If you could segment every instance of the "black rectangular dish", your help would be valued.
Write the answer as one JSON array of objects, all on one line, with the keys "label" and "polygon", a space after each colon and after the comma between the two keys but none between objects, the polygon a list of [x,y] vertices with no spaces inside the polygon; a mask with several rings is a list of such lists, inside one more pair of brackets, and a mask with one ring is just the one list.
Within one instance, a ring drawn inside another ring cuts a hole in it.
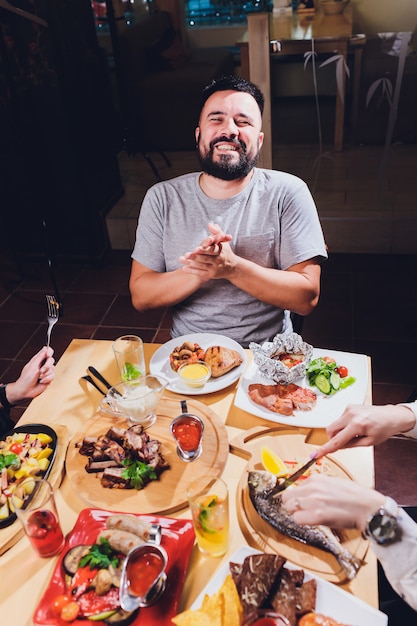
[{"label": "black rectangular dish", "polygon": [[[48,447],[52,448],[52,452],[49,457],[49,465],[45,471],[40,471],[35,475],[38,477],[47,478],[51,471],[56,456],[57,450],[58,438],[56,432],[50,427],[44,424],[32,423],[34,424],[26,424],[10,430],[2,439],[3,442],[8,437],[18,433],[33,434],[35,435],[41,433],[45,434],[51,437],[51,442],[48,443]],[[4,528],[13,524],[16,519],[16,513],[11,513],[6,517],[0,520],[0,529]]]}]

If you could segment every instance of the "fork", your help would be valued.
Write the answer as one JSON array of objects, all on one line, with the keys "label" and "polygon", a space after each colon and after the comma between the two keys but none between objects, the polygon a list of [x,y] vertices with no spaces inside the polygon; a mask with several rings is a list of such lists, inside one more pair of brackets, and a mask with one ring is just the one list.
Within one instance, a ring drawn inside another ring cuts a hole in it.
[{"label": "fork", "polygon": [[50,343],[51,332],[53,327],[57,322],[59,318],[59,304],[54,296],[46,295],[48,311],[47,320],[48,318],[47,341],[47,347],[49,347]]}]

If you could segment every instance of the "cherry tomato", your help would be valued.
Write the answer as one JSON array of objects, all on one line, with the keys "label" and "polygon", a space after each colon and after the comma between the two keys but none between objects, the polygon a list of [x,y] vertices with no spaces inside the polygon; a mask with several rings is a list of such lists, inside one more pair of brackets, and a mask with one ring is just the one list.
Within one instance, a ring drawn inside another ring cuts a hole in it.
[{"label": "cherry tomato", "polygon": [[58,595],[52,602],[51,606],[52,610],[55,614],[60,615],[62,610],[67,604],[71,602],[71,598],[66,595]]},{"label": "cherry tomato", "polygon": [[348,368],[344,366],[340,366],[336,368],[336,371],[342,379],[348,376]]},{"label": "cherry tomato", "polygon": [[23,448],[21,444],[19,443],[13,443],[10,447],[10,451],[13,453],[18,455],[19,454],[23,451]]},{"label": "cherry tomato", "polygon": [[63,621],[70,622],[74,621],[78,617],[80,610],[78,603],[74,601],[71,601],[63,607],[61,611],[60,616]]}]

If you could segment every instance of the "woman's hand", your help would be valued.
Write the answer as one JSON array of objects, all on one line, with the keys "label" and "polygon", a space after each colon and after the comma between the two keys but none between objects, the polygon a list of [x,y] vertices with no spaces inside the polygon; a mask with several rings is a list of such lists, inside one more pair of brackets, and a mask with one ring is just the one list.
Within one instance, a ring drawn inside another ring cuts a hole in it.
[{"label": "woman's hand", "polygon": [[7,384],[7,398],[10,404],[15,404],[22,400],[34,398],[41,394],[52,381],[55,375],[55,371],[53,355],[53,349],[45,346],[24,366],[18,379],[14,382]]},{"label": "woman's hand", "polygon": [[353,405],[347,406],[340,418],[328,426],[327,431],[330,440],[317,450],[317,456],[320,457],[343,448],[376,445],[401,432],[406,432],[414,427],[416,420],[414,413],[408,408],[400,405],[372,406]]},{"label": "woman's hand", "polygon": [[353,481],[317,474],[313,474],[300,484],[286,489],[282,494],[282,501],[286,509],[291,513],[298,524],[317,525],[324,525],[334,528],[356,528],[363,532],[369,517],[377,511],[385,502],[385,496],[377,491],[366,488]]}]

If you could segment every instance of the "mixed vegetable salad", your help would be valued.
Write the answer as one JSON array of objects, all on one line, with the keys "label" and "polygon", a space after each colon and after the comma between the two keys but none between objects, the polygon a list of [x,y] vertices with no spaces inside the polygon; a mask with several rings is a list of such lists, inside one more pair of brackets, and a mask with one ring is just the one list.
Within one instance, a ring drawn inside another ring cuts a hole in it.
[{"label": "mixed vegetable salad", "polygon": [[357,380],[349,374],[348,368],[342,365],[337,364],[336,360],[331,357],[325,356],[312,360],[306,371],[307,380],[310,385],[318,388],[324,395],[331,395],[353,384]]}]

